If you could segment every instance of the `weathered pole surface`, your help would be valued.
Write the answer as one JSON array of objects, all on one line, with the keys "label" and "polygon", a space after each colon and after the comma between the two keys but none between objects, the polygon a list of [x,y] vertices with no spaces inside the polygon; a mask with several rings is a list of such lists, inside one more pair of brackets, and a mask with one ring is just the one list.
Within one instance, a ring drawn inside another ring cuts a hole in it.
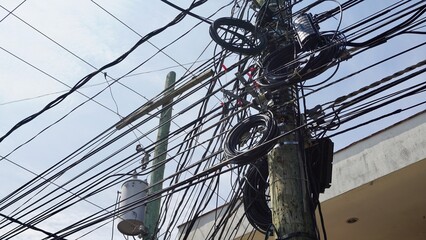
[{"label": "weathered pole surface", "polygon": [[[309,196],[306,188],[307,182],[302,154],[303,154],[300,144],[298,132],[285,135],[281,138],[279,142],[268,155],[269,179],[269,188],[271,199],[272,222],[277,239],[305,240],[310,239],[316,239],[315,230],[313,226],[313,216],[311,212]],[[274,114],[279,125],[281,133],[285,133],[293,130],[298,127],[298,123],[299,109],[297,103],[296,85],[280,88],[277,103],[280,107]],[[278,9],[286,9],[280,13],[282,18],[289,20],[283,26],[286,37],[285,44],[292,44],[294,40],[291,24],[292,15],[291,8],[292,0],[280,0]]]},{"label": "weathered pole surface", "polygon": [[[162,183],[158,183],[164,178],[164,173],[165,165],[161,163],[167,158],[168,136],[169,134],[172,111],[172,107],[168,107],[166,106],[174,100],[169,98],[169,101],[163,103],[162,110],[160,116],[159,124],[159,128],[157,136],[157,144],[154,151],[154,158],[152,162],[153,166],[154,165],[162,164],[151,173],[150,182],[151,187],[148,194],[154,194],[162,189]],[[160,198],[148,203],[146,208],[145,225],[147,229],[147,233],[144,237],[144,239],[149,240],[157,239],[155,234],[157,231],[157,224],[159,219],[160,213],[160,209],[161,199]],[[168,74],[166,78],[165,89],[164,95],[168,95],[170,93],[174,90],[174,85],[176,77],[176,73],[172,71]]]},{"label": "weathered pole surface", "polygon": [[[304,172],[304,165],[302,159],[297,133],[292,133],[283,137],[280,142],[268,155],[269,177],[272,213],[272,221],[277,235],[277,239],[286,239],[287,237],[294,236],[288,239],[296,240],[315,239],[315,230],[313,227],[313,218],[309,204],[308,195],[306,189],[306,180]],[[292,130],[296,127],[294,115],[287,114],[283,122],[282,132],[287,132]]]}]

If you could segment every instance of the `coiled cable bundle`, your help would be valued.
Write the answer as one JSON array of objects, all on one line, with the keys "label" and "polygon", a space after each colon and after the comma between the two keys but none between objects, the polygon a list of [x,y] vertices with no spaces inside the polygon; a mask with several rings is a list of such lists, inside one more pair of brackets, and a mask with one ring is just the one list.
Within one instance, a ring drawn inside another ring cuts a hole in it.
[{"label": "coiled cable bundle", "polygon": [[[267,154],[275,144],[276,141],[267,142],[279,135],[278,127],[271,113],[266,114],[259,114],[250,116],[241,121],[233,128],[224,141],[224,151],[227,156],[236,158],[230,163],[239,164],[245,164]],[[243,154],[249,151],[251,152],[248,154]]]},{"label": "coiled cable bundle", "polygon": [[293,78],[292,82],[297,82],[300,80],[304,81],[315,77],[321,74],[331,66],[337,62],[346,49],[345,40],[343,35],[338,32],[331,32],[329,33],[324,33],[320,36],[319,49],[313,54],[311,54],[306,64],[300,66]]},{"label": "coiled cable bundle", "polygon": [[245,179],[245,183],[243,187],[243,202],[246,216],[251,225],[257,230],[263,233],[266,233],[270,227],[272,223],[272,213],[268,204],[270,198],[268,195],[268,189],[269,185],[268,180],[268,165],[265,156],[262,159],[251,165],[246,174]]},{"label": "coiled cable bundle", "polygon": [[256,31],[256,27],[249,22],[240,19],[234,18],[224,17],[216,20],[210,25],[209,33],[212,39],[223,48],[228,50],[234,52],[247,55],[255,55],[259,53],[266,48],[266,42],[267,44],[266,36]]},{"label": "coiled cable bundle", "polygon": [[308,80],[319,75],[338,62],[346,49],[344,37],[337,32],[332,32],[330,33],[323,33],[319,38],[320,40],[317,48],[306,57],[301,54],[298,58],[294,58],[300,50],[300,46],[293,44],[286,45],[279,49],[274,51],[266,56],[262,64],[263,66],[263,78],[260,79],[260,86],[268,88],[277,88],[282,86],[289,85]]},{"label": "coiled cable bundle", "polygon": [[264,58],[263,63],[263,73],[265,80],[271,84],[277,83],[280,84],[285,80],[290,78],[293,71],[297,66],[293,66],[299,62],[293,61],[295,57],[296,45],[294,44],[289,44],[285,46],[270,53]]}]

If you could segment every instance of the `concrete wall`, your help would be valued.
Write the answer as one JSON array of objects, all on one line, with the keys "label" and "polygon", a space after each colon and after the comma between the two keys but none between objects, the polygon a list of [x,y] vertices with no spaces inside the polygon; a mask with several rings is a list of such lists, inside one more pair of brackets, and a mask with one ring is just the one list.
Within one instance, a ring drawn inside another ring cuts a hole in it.
[{"label": "concrete wall", "polygon": [[331,188],[327,189],[324,194],[320,196],[320,200],[324,201],[331,198],[391,173],[416,162],[426,159],[426,111],[372,135],[369,137],[354,143],[334,154],[332,181]]},{"label": "concrete wall", "polygon": [[[205,239],[209,236],[210,230],[214,227],[215,223],[215,219],[221,219],[224,212],[226,212],[228,205],[224,205],[215,210],[209,212],[205,214],[198,218],[188,238],[189,239]],[[253,229],[245,217],[236,233],[231,230],[236,228],[244,214],[244,207],[241,205],[234,213],[231,217],[228,225],[229,231],[223,235],[222,234],[222,239],[231,239],[235,236],[237,237],[253,231]],[[185,224],[178,227],[179,231],[179,235],[185,231]],[[213,239],[221,240],[220,236],[218,236]]]}]

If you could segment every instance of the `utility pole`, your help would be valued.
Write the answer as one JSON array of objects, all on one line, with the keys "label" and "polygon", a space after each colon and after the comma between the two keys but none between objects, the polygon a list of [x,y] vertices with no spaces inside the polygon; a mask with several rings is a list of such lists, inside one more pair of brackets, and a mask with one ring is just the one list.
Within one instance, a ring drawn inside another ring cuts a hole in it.
[{"label": "utility pole", "polygon": [[[172,107],[167,107],[167,105],[173,101],[173,98],[169,98],[167,102],[163,102],[162,109],[159,122],[159,128],[157,136],[157,144],[154,151],[154,159],[152,164],[155,165],[162,164],[154,170],[151,174],[150,183],[151,187],[148,194],[154,194],[162,189],[162,183],[159,183],[162,179],[163,181],[165,165],[160,163],[165,161],[167,156],[168,138],[170,127],[170,123],[172,112]],[[144,237],[145,240],[152,240],[156,239],[157,225],[160,213],[160,209],[161,199],[160,198],[148,203],[146,208],[145,225],[147,229],[147,233]],[[164,94],[166,96],[170,94],[174,91],[174,85],[176,77],[176,73],[172,71],[167,75],[166,79],[165,88],[166,90]]]},{"label": "utility pole", "polygon": [[[298,132],[293,132],[282,137],[278,143],[268,155],[269,179],[269,189],[271,197],[271,201],[272,221],[277,239],[305,240],[310,239],[316,239],[315,229],[313,223],[313,217],[308,192],[306,188],[308,183],[302,156],[303,143],[300,143]],[[278,95],[274,100],[276,105],[280,106],[273,111],[280,128],[281,133],[285,133],[294,130],[298,125],[299,108],[297,102],[297,87],[294,85],[277,89]],[[292,23],[291,0],[278,0],[270,2],[277,2],[279,5],[277,9],[284,9],[280,18],[289,20],[283,26],[286,39],[284,44],[291,44],[295,41],[292,33]],[[258,0],[260,3],[265,1]]]},{"label": "utility pole", "polygon": [[[165,91],[161,98],[153,102],[148,102],[143,105],[117,123],[115,127],[118,130],[122,129],[133,122],[146,115],[150,112],[161,106],[162,106],[162,110],[160,116],[159,130],[157,136],[157,144],[154,150],[154,159],[152,163],[156,168],[151,174],[150,183],[151,187],[148,194],[154,194],[162,189],[162,183],[159,181],[163,180],[165,165],[160,163],[164,162],[167,156],[168,138],[170,126],[170,121],[172,113],[172,107],[167,105],[173,102],[173,98],[182,94],[215,74],[212,70],[207,70],[184,84],[175,89],[174,90],[174,85],[176,77],[176,73],[172,71],[166,76]],[[142,235],[145,240],[152,240],[156,239],[157,225],[159,219],[161,199],[157,199],[147,204],[145,218],[145,222],[146,234]]]}]

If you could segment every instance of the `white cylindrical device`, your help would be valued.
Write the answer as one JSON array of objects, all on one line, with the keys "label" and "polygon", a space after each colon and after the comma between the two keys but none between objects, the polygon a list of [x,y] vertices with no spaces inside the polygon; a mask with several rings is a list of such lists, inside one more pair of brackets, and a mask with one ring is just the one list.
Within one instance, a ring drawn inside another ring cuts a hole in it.
[{"label": "white cylindrical device", "polygon": [[146,190],[148,185],[145,181],[134,178],[123,183],[121,190],[121,198],[119,206],[120,213],[122,211],[124,212],[120,215],[118,224],[117,225],[118,230],[123,234],[133,236],[138,235],[144,233],[145,229],[144,223],[145,213],[145,204],[138,203],[146,196]]},{"label": "white cylindrical device", "polygon": [[318,43],[319,39],[319,33],[317,28],[314,22],[313,23],[312,15],[307,13],[303,13],[296,17],[293,22],[294,28],[297,35],[297,38],[301,48],[304,50],[313,50]]}]

